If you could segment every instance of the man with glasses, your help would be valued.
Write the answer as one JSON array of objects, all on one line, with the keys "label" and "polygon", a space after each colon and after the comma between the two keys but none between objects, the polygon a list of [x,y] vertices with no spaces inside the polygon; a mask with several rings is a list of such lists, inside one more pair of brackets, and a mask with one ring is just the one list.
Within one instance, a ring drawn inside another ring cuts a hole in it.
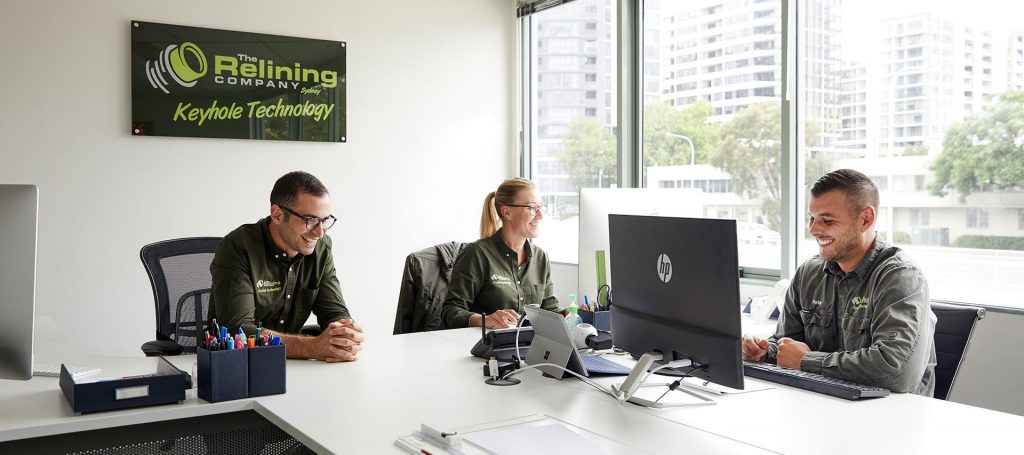
[{"label": "man with glasses", "polygon": [[[331,213],[329,193],[323,184],[311,174],[297,171],[282,176],[274,185],[270,198],[270,216],[252,224],[243,225],[231,232],[219,243],[211,266],[212,288],[209,317],[233,334],[240,328],[248,335],[254,335],[260,327],[262,332],[279,335],[288,347],[288,357],[316,359],[332,362],[357,360],[363,338],[362,329],[352,321],[342,296],[333,260],[331,238],[325,234],[337,221]],[[314,313],[321,330],[318,336],[299,335],[305,321]]]}]

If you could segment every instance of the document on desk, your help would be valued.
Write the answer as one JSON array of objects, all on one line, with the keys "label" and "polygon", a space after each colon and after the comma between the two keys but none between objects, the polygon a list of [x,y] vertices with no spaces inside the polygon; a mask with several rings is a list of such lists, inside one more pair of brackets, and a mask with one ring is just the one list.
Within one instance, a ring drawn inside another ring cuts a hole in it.
[{"label": "document on desk", "polygon": [[424,450],[432,454],[451,454],[474,455],[478,454],[501,455],[563,455],[567,453],[584,453],[591,455],[645,454],[646,452],[546,415],[535,415],[450,430],[456,432],[461,439],[460,447],[444,446],[418,432],[398,439],[395,444],[411,453],[422,454]]}]

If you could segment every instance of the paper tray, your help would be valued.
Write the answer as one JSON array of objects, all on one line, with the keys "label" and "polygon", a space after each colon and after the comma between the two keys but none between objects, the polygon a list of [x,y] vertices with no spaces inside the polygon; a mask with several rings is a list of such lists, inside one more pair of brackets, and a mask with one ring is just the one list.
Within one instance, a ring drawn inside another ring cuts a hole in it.
[{"label": "paper tray", "polygon": [[152,405],[176,402],[180,403],[185,400],[185,392],[191,385],[191,377],[179,369],[162,357],[159,356],[155,373],[115,378],[97,378],[85,377],[77,379],[73,378],[65,365],[61,365],[60,386],[69,404],[77,416],[83,413]]}]

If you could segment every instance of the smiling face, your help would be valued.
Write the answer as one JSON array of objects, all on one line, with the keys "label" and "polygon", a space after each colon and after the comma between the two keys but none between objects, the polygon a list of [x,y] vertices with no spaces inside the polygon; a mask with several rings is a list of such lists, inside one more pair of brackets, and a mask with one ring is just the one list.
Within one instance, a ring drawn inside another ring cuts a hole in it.
[{"label": "smiling face", "polygon": [[874,238],[873,228],[874,218],[874,208],[868,207],[852,212],[848,204],[846,191],[833,190],[812,198],[809,205],[809,231],[818,243],[820,256],[824,259],[837,262],[842,270],[848,272],[854,269],[864,257]]},{"label": "smiling face", "polygon": [[[298,254],[308,255],[313,253],[316,243],[326,234],[321,222],[312,229],[308,229],[303,218],[288,213],[276,205],[272,205],[270,230],[272,238],[277,246],[286,252],[290,258]],[[300,215],[321,218],[325,218],[331,215],[330,196],[326,193],[321,196],[314,196],[308,193],[300,192],[293,207],[287,207]]]},{"label": "smiling face", "polygon": [[526,188],[519,191],[516,195],[513,204],[519,206],[527,206],[538,207],[535,211],[528,207],[501,206],[503,229],[506,234],[521,238],[535,238],[539,236],[540,224],[544,217],[543,212],[540,208],[544,204],[534,188]]}]

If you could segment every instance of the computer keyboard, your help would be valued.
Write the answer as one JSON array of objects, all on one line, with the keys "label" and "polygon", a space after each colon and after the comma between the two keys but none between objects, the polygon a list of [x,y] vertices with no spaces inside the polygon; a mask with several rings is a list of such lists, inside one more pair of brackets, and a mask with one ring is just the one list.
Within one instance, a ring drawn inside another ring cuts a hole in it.
[{"label": "computer keyboard", "polygon": [[[60,377],[61,365],[57,364],[33,363],[33,376],[39,376]],[[90,367],[66,366],[71,376],[75,379],[100,372],[101,368]]]},{"label": "computer keyboard", "polygon": [[631,372],[631,368],[622,365],[607,359],[599,355],[583,355],[582,361],[589,374],[612,375],[627,375]]},{"label": "computer keyboard", "polygon": [[889,396],[890,390],[883,388],[864,385],[816,374],[786,368],[771,364],[759,363],[748,363],[744,362],[744,372],[746,376],[825,394],[849,400],[864,398]]}]

